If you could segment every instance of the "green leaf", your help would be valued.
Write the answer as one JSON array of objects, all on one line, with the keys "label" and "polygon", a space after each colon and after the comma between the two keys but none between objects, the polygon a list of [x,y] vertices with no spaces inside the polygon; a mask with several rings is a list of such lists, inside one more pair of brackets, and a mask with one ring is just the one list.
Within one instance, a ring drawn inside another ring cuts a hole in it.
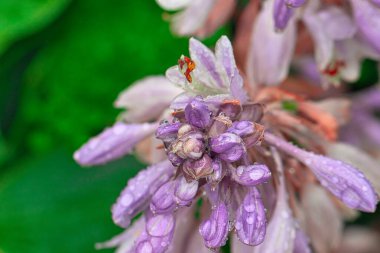
[{"label": "green leaf", "polygon": [[71,0],[2,0],[0,3],[0,55],[13,42],[21,38],[34,33],[44,27],[56,18],[68,4]]},{"label": "green leaf", "polygon": [[42,253],[95,252],[94,243],[106,240],[122,231],[111,222],[110,207],[126,184],[127,179],[136,174],[138,170],[143,167],[132,157],[101,167],[86,169],[81,168],[75,164],[70,155],[61,151],[57,151],[43,159],[29,162],[23,162],[17,166],[10,168],[8,173],[0,177],[0,252],[5,253],[34,252]]}]

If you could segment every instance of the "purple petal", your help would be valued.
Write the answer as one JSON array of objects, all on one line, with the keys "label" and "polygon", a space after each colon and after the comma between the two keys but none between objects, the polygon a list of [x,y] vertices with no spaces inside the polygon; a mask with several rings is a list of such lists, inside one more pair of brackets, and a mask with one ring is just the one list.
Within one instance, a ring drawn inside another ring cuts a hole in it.
[{"label": "purple petal", "polygon": [[253,30],[251,40],[252,45],[250,47],[247,64],[247,72],[249,79],[253,84],[268,85],[276,85],[283,81],[287,77],[292,56],[294,51],[296,35],[296,21],[290,20],[286,28],[281,33],[277,33],[274,29],[273,10],[273,1],[265,1],[263,8],[260,12],[253,27]]},{"label": "purple petal", "polygon": [[288,23],[288,22],[293,15],[294,14],[294,10],[289,6],[287,5],[285,0],[275,0],[274,7],[274,21],[276,29],[282,30],[285,29]]},{"label": "purple petal", "polygon": [[195,180],[188,183],[184,177],[181,177],[176,180],[176,186],[174,194],[176,201],[176,203],[180,206],[189,206],[198,192],[198,187],[199,183]]},{"label": "purple petal", "polygon": [[163,185],[154,193],[152,198],[151,201],[150,208],[153,213],[165,213],[171,211],[173,211],[176,205],[175,199],[174,198],[174,194],[176,183],[175,181],[169,181]]},{"label": "purple petal", "polygon": [[161,253],[166,252],[171,242],[173,237],[175,224],[175,220],[173,214],[151,215],[153,214],[148,213],[146,219],[146,229],[140,236],[137,240],[135,244],[134,249],[132,252],[137,253]]},{"label": "purple petal", "polygon": [[294,249],[293,253],[312,253],[312,252],[309,245],[309,239],[305,233],[300,229],[298,229],[296,233],[296,237],[294,243]]},{"label": "purple petal", "polygon": [[239,238],[243,243],[254,246],[261,244],[264,240],[265,235],[266,231],[266,216],[264,206],[262,202],[261,197],[259,192],[255,187],[250,188],[237,212],[235,227]]},{"label": "purple petal", "polygon": [[212,151],[218,154],[219,158],[225,161],[230,162],[234,162],[240,159],[246,151],[244,144],[242,140],[238,135],[230,133],[224,133],[219,136],[215,138],[212,138],[210,142],[210,147]]},{"label": "purple petal", "polygon": [[175,122],[177,123],[166,123],[160,124],[160,125],[157,129],[155,134],[156,136],[156,138],[160,139],[166,142],[175,140],[177,136],[178,131],[182,124],[179,122]]},{"label": "purple petal", "polygon": [[380,8],[376,8],[370,1],[365,1],[363,0],[359,1],[355,0],[351,0],[351,4],[353,8],[354,16],[357,25],[360,33],[361,37],[365,40],[380,54],[380,32],[379,34],[380,26]]},{"label": "purple petal", "polygon": [[232,169],[232,178],[237,182],[242,185],[247,186],[253,186],[266,182],[270,179],[271,175],[271,173],[267,166],[263,164],[253,164],[255,165],[250,165],[246,166],[242,165],[237,167],[236,169]]},{"label": "purple petal", "polygon": [[216,137],[225,132],[231,126],[232,122],[230,118],[222,114],[219,114],[218,116],[213,119],[213,122],[208,132],[208,136],[211,137]]},{"label": "purple petal", "polygon": [[375,210],[378,199],[370,182],[365,178],[364,174],[360,172],[349,164],[323,156],[308,152],[297,147],[271,134],[265,134],[265,140],[270,144],[278,148],[288,154],[295,157],[311,169],[323,186],[329,190],[333,194],[351,208],[367,212],[374,212]]},{"label": "purple petal", "polygon": [[157,191],[160,186],[167,182],[174,173],[175,169],[169,161],[164,161],[157,164],[153,165],[142,171],[135,177],[129,180],[127,186],[121,193],[115,204],[112,206],[112,217],[115,223],[116,224],[122,227],[127,227],[130,223],[131,219],[146,207],[148,206],[148,202],[151,198],[152,194]]},{"label": "purple petal", "polygon": [[188,123],[199,128],[203,129],[207,127],[211,123],[211,119],[210,112],[207,106],[204,102],[195,99],[185,107],[185,116]]},{"label": "purple petal", "polygon": [[210,248],[218,248],[225,245],[227,239],[228,231],[228,211],[226,206],[222,201],[213,207],[211,215],[209,218],[201,223],[199,230],[204,240],[206,246]]},{"label": "purple petal", "polygon": [[233,120],[234,119],[236,119],[240,114],[242,110],[242,107],[240,101],[236,100],[226,100],[220,105],[219,109],[221,110],[219,111],[222,115],[223,114]]},{"label": "purple petal", "polygon": [[188,93],[182,93],[175,98],[170,105],[170,109],[177,110],[184,110],[187,105],[192,101],[193,101],[194,97],[191,96],[190,97]]},{"label": "purple petal", "polygon": [[177,86],[185,90],[188,89],[187,86],[187,82],[185,77],[181,71],[180,71],[178,66],[174,66],[167,69],[165,74],[167,79],[172,83]]},{"label": "purple petal", "polygon": [[131,152],[134,146],[149,135],[153,133],[157,126],[155,123],[135,124],[126,124],[121,122],[117,122],[111,127],[106,129],[99,135],[91,139],[78,150],[74,154],[74,159],[81,165],[86,166],[99,165],[119,158]]},{"label": "purple petal", "polygon": [[[151,76],[137,81],[120,93],[114,104],[116,108],[123,108],[127,109],[127,112],[123,113],[123,119],[129,122],[144,122],[157,119],[169,105],[172,100],[183,91],[179,88],[175,86],[167,79],[163,76]],[[149,99],[141,99],[141,98],[149,97]]]},{"label": "purple petal", "polygon": [[215,56],[211,50],[207,48],[207,47],[197,40],[191,37],[190,42],[190,47],[189,49],[191,57],[196,64],[196,70],[200,72],[200,73],[209,74],[211,78],[212,83],[214,84],[215,88],[226,88],[221,76],[218,72],[217,62]]}]

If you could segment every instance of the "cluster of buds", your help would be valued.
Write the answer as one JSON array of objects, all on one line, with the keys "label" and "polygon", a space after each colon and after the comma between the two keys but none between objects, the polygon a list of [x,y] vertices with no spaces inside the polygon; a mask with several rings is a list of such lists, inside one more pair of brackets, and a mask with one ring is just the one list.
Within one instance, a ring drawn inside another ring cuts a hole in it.
[{"label": "cluster of buds", "polygon": [[[247,149],[255,145],[259,145],[262,140],[264,132],[264,127],[255,122],[244,120],[243,108],[239,101],[235,100],[225,100],[218,109],[213,112],[201,97],[196,97],[182,110],[178,110],[173,113],[173,122],[163,121],[156,131],[156,137],[162,140],[169,159],[173,165],[180,168],[183,174],[188,181],[206,178],[211,181],[215,180],[220,181],[225,174],[236,174],[236,172],[226,172],[222,168],[229,168],[233,166],[220,166],[224,164],[241,163],[238,165],[250,165],[247,154]],[[252,175],[256,175],[253,180],[257,179],[261,182],[262,178],[255,178],[259,175],[267,177],[270,175],[269,171],[260,171],[260,173],[251,172]],[[253,166],[260,169],[260,166]]]}]

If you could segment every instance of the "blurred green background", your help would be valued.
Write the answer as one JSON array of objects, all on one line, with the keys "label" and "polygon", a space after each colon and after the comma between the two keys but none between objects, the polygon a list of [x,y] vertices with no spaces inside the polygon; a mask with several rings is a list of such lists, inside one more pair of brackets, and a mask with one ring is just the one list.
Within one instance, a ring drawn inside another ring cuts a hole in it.
[{"label": "blurred green background", "polygon": [[[163,12],[153,0],[135,1],[125,0],[1,0],[0,5],[0,253],[39,252],[95,252],[94,243],[106,240],[122,230],[111,222],[110,208],[128,179],[144,166],[131,156],[106,166],[84,169],[73,163],[72,154],[87,139],[113,123],[119,111],[113,108],[112,104],[118,93],[135,81],[148,75],[163,74],[168,67],[174,65],[181,54],[187,52],[187,40],[174,37],[170,32],[168,23],[163,21]],[[227,25],[205,43],[211,45],[220,34],[230,34],[231,28]]]}]

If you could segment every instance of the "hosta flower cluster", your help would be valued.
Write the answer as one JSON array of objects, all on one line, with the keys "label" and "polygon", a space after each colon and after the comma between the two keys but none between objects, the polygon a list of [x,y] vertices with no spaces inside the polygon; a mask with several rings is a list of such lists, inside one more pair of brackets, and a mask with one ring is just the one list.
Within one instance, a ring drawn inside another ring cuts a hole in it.
[{"label": "hosta flower cluster", "polygon": [[[334,100],[313,102],[290,92],[274,87],[257,89],[252,93],[245,90],[246,83],[236,64],[232,47],[228,38],[224,36],[218,40],[213,52],[196,39],[190,39],[190,57],[181,56],[177,65],[168,69],[165,77],[151,77],[138,82],[119,96],[116,105],[127,109],[119,121],[81,147],[74,155],[77,162],[85,166],[105,163],[131,153],[136,144],[138,154],[151,165],[129,181],[112,208],[112,219],[127,231],[98,247],[119,247],[117,252],[174,252],[198,252],[219,251],[230,238],[232,252],[280,253],[285,252],[328,252],[337,248],[340,240],[343,219],[355,216],[353,209],[374,213],[378,199],[378,175],[373,174],[374,168],[361,168],[371,164],[371,159],[359,151],[350,153],[350,157],[345,156],[351,146],[336,142],[340,125],[347,121],[344,112],[348,111],[345,100]],[[358,165],[348,159],[360,156],[362,162]]]}]

